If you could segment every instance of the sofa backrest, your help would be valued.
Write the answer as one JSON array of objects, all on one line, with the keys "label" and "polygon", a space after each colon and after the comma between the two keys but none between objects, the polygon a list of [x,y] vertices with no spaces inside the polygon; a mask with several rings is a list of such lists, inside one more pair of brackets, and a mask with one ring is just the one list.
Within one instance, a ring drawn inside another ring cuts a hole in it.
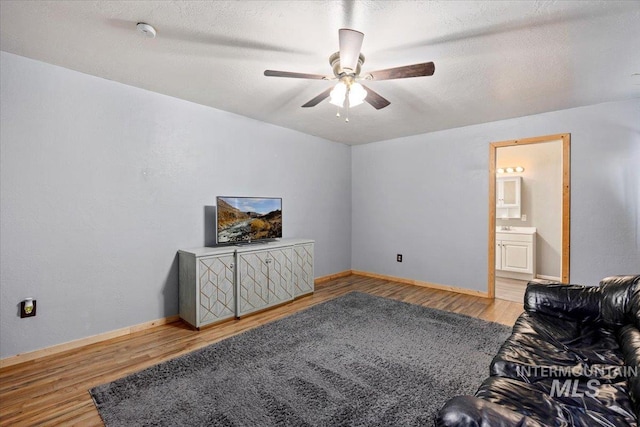
[{"label": "sofa backrest", "polygon": [[600,314],[603,321],[610,326],[615,327],[620,327],[626,324],[633,323],[640,328],[640,275],[635,276],[613,276],[605,278],[600,282],[601,304]]},{"label": "sofa backrest", "polygon": [[564,319],[596,320],[600,315],[600,305],[601,299],[600,292],[600,288],[596,286],[588,286],[557,283],[545,284],[529,282],[525,293],[524,302],[524,307],[526,311],[540,313]]}]

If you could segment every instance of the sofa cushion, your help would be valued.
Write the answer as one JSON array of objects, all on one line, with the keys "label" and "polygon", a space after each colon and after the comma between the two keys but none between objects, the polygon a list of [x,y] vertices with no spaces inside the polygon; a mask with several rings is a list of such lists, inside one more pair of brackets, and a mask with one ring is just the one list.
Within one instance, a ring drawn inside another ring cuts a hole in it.
[{"label": "sofa cushion", "polygon": [[589,413],[589,417],[597,419],[601,413],[601,419],[610,421],[624,419],[624,423],[619,421],[611,425],[637,425],[638,415],[635,410],[633,402],[630,397],[628,383],[624,381],[613,383],[602,382],[596,379],[548,379],[535,383],[539,390],[553,398],[571,412],[575,413],[578,407],[580,412]]},{"label": "sofa cushion", "polygon": [[546,395],[539,390],[535,385],[521,382],[510,378],[494,377],[488,377],[480,386],[475,396],[499,405],[510,410],[523,414],[536,420],[545,425],[551,420],[562,416],[562,409],[551,397]]},{"label": "sofa cushion", "polygon": [[556,317],[542,314],[525,312],[519,317],[514,326],[512,335],[506,340],[493,360],[490,367],[490,375],[519,379],[529,382],[539,381],[550,377],[559,378],[575,378],[579,377],[596,378],[606,382],[615,382],[623,379],[618,368],[624,365],[623,355],[612,330],[603,327],[602,322],[584,322],[566,319],[560,320]]},{"label": "sofa cushion", "polygon": [[640,321],[639,314],[638,289],[640,281],[640,275],[636,276],[613,276],[605,278],[600,282],[601,304],[601,317],[606,324],[612,327],[621,327],[628,323],[635,323],[637,327]]},{"label": "sofa cushion", "polygon": [[522,427],[541,427],[546,426],[526,416],[486,400],[471,396],[457,396],[447,402],[445,406],[439,411],[435,423],[436,427],[511,427],[515,426]]},{"label": "sofa cushion", "polygon": [[[518,381],[513,379],[497,377],[491,377],[484,381],[478,390],[476,396],[524,415],[547,426],[637,426],[637,417],[633,410],[625,383],[592,385],[587,380],[567,379],[568,383],[558,379],[554,386],[554,380],[549,379],[532,384]],[[555,389],[552,396],[552,388]]]}]

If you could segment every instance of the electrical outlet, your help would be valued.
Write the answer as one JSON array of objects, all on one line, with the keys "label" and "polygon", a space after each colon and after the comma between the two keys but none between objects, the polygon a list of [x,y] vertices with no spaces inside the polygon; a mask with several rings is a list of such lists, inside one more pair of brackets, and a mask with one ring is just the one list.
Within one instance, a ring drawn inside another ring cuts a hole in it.
[{"label": "electrical outlet", "polygon": [[527,216],[526,214],[522,214],[521,216],[521,220],[522,222],[526,222],[527,220]]},{"label": "electrical outlet", "polygon": [[28,298],[20,302],[20,316],[21,318],[32,317],[36,316],[36,300],[35,300],[31,298]]},{"label": "electrical outlet", "polygon": [[402,262],[402,259],[403,255],[401,254],[397,254],[397,262]]}]

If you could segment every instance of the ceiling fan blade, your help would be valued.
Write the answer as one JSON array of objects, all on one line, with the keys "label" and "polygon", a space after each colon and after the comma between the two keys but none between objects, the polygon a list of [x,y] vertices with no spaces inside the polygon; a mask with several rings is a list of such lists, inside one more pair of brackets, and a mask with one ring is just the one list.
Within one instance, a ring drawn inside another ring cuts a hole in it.
[{"label": "ceiling fan blade", "polygon": [[366,95],[365,101],[371,105],[378,110],[386,107],[391,104],[388,100],[372,90],[368,87],[363,85],[363,86],[367,92],[367,97]]},{"label": "ceiling fan blade", "polygon": [[330,92],[332,91],[333,87],[331,87],[326,90],[303,105],[301,106],[304,108],[316,106],[318,104],[322,101],[330,96]]},{"label": "ceiling fan blade", "polygon": [[429,76],[433,75],[435,70],[435,66],[433,62],[426,62],[428,63],[423,63],[404,66],[375,71],[368,74],[367,78],[374,80],[384,80],[408,78],[412,77]]},{"label": "ceiling fan blade", "polygon": [[292,72],[281,71],[271,70],[265,70],[264,73],[265,76],[282,77],[296,78],[307,79],[313,79],[328,80],[327,76],[322,75]]},{"label": "ceiling fan blade", "polygon": [[349,29],[339,29],[340,64],[341,68],[350,70],[351,72],[355,72],[357,65],[363,41],[364,34],[361,32]]}]

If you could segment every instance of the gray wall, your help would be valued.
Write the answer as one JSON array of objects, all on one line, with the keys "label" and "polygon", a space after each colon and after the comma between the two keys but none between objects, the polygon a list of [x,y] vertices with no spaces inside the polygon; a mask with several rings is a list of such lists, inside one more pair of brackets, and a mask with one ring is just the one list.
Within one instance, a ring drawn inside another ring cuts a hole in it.
[{"label": "gray wall", "polygon": [[522,179],[521,200],[521,213],[527,216],[526,221],[519,219],[496,219],[496,226],[536,227],[536,274],[554,277],[559,281],[561,276],[562,232],[562,139],[552,142],[497,148],[496,167],[523,166],[525,170],[521,173],[502,175],[507,176],[521,175]]},{"label": "gray wall", "polygon": [[[205,206],[214,205],[216,195],[282,196],[284,237],[304,237],[316,239],[316,277],[350,269],[351,186],[350,181],[350,147],[217,110],[2,52],[1,63],[1,139],[0,358],[176,314],[178,310],[176,250],[205,245]],[[19,320],[17,303],[29,295],[37,299],[37,317]]]},{"label": "gray wall", "polygon": [[[352,147],[352,265],[354,269],[483,291],[487,290],[489,142],[570,132],[571,136],[571,282],[594,284],[606,275],[639,273],[640,267],[639,205],[640,197],[640,99],[631,99],[460,128]],[[395,262],[396,253],[404,254],[404,263]]]},{"label": "gray wall", "polygon": [[[592,283],[609,274],[638,272],[640,261],[639,217],[640,99],[610,103],[496,122],[371,144],[350,147],[220,111],[2,52],[0,59],[0,358],[177,314],[177,249],[204,245],[207,239],[205,207],[214,204],[216,195],[259,195],[284,197],[284,236],[316,238],[316,277],[351,268],[479,290],[487,290],[488,143],[492,141],[567,132],[572,133],[572,198],[571,277],[574,282]],[[38,317],[18,319],[17,304],[28,295],[38,298]],[[404,253],[404,263],[395,263],[395,253]]]}]

